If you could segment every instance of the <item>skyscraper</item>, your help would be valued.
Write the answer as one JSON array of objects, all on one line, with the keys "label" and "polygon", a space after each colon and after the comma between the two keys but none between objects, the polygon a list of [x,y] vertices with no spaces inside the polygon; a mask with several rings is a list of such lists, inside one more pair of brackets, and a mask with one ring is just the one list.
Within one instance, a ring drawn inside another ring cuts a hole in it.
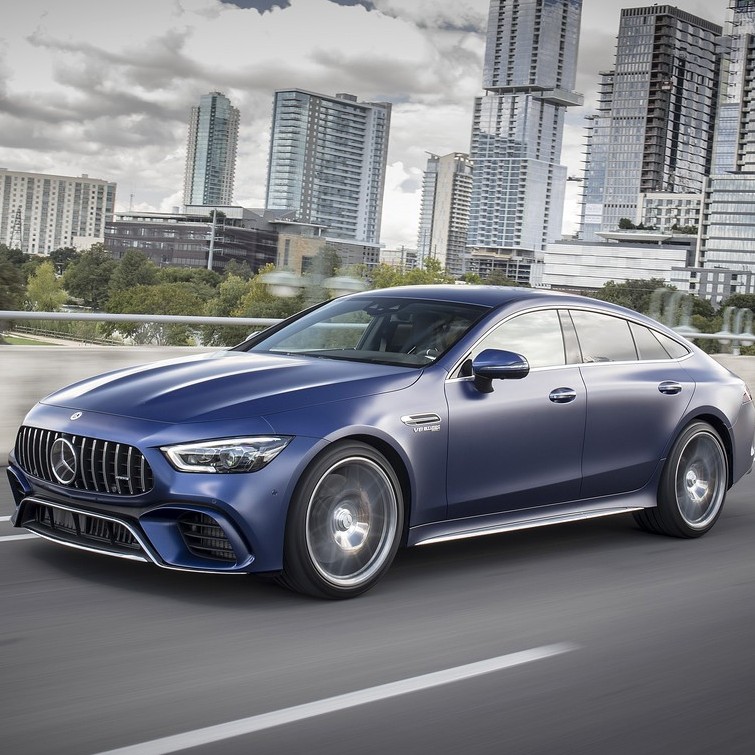
[{"label": "skyscraper", "polygon": [[330,237],[379,243],[391,110],[391,104],[358,102],[354,95],[342,93],[332,97],[296,89],[275,92],[268,174],[266,205],[268,209],[294,210],[299,221],[324,225]]},{"label": "skyscraper", "polygon": [[720,26],[669,5],[648,6],[621,10],[614,71],[601,73],[597,112],[589,119],[585,178],[583,187],[580,238],[594,241],[596,232],[616,230],[622,217],[637,223],[641,194],[663,192],[681,194],[701,194],[711,164],[712,130],[715,111],[718,66],[716,52],[716,39],[722,31]]},{"label": "skyscraper", "polygon": [[718,109],[714,137],[712,173],[705,192],[701,229],[701,263],[706,267],[719,267],[755,271],[755,240],[753,233],[755,216],[755,0],[730,0],[725,31],[720,47],[722,59]]},{"label": "skyscraper", "polygon": [[189,125],[184,191],[184,205],[231,205],[233,197],[239,118],[239,112],[221,92],[212,92],[200,97],[200,105],[192,108]]},{"label": "skyscraper", "polygon": [[564,116],[566,107],[581,104],[581,96],[574,91],[582,0],[490,0],[483,79],[486,95],[476,99],[472,127],[471,156],[474,166],[468,241],[471,251],[503,256],[527,253],[533,256],[544,248],[545,243],[560,236],[567,169],[560,164]]},{"label": "skyscraper", "polygon": [[429,256],[437,258],[445,270],[455,276],[460,276],[463,272],[472,182],[472,164],[468,154],[452,153],[444,156],[431,154],[428,159],[423,181],[423,188],[417,251],[417,257],[420,264]]}]

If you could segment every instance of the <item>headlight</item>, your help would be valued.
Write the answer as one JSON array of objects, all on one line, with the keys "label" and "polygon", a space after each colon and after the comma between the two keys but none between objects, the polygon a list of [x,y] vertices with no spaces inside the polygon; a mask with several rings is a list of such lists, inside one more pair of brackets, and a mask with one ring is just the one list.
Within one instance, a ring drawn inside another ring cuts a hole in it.
[{"label": "headlight", "polygon": [[262,468],[275,458],[290,442],[291,436],[271,436],[224,439],[163,447],[161,449],[175,468],[184,472],[228,473],[253,472]]}]

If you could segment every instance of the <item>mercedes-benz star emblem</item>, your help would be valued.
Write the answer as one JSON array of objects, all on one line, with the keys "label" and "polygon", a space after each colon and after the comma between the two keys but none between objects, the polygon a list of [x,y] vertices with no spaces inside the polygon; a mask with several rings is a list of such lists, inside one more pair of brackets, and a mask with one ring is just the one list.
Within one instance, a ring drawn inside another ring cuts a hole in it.
[{"label": "mercedes-benz star emblem", "polygon": [[82,416],[82,412],[78,411],[71,415],[70,420],[74,421],[78,419]]},{"label": "mercedes-benz star emblem", "polygon": [[77,469],[77,461],[76,452],[72,444],[64,438],[58,438],[53,443],[50,449],[50,461],[53,473],[56,479],[63,485],[69,485],[74,481]]}]

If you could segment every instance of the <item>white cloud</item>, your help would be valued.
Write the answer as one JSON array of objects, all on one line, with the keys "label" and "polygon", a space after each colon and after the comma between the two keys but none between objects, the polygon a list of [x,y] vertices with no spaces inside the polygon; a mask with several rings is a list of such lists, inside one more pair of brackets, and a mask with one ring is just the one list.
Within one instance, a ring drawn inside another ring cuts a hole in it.
[{"label": "white cloud", "polygon": [[[181,202],[188,114],[201,95],[214,90],[224,91],[242,113],[235,201],[252,207],[264,202],[272,98],[275,88],[299,87],[326,94],[349,91],[363,100],[382,99],[394,102],[382,237],[387,246],[415,246],[421,179],[428,152],[468,151],[473,97],[480,94],[488,0],[374,0],[374,10],[322,0],[292,0],[289,7],[263,13],[209,0],[26,0],[4,9],[0,37],[0,167],[67,175],[85,174],[118,182],[118,208],[169,209]],[[586,95],[586,108],[569,113],[563,158],[571,174],[579,172],[583,118],[593,103],[598,70],[610,68],[622,0],[584,0],[579,87]],[[679,0],[675,5],[722,23],[725,1],[713,13],[705,0]]]}]

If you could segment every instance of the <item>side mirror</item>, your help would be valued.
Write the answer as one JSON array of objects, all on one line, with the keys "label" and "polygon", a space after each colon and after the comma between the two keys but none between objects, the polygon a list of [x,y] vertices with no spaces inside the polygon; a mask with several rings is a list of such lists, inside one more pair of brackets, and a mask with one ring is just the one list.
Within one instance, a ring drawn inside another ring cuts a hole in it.
[{"label": "side mirror", "polygon": [[527,359],[522,355],[509,351],[493,349],[486,349],[479,353],[472,361],[472,369],[475,380],[475,386],[482,392],[492,392],[492,379],[522,379],[528,375],[530,368]]}]

